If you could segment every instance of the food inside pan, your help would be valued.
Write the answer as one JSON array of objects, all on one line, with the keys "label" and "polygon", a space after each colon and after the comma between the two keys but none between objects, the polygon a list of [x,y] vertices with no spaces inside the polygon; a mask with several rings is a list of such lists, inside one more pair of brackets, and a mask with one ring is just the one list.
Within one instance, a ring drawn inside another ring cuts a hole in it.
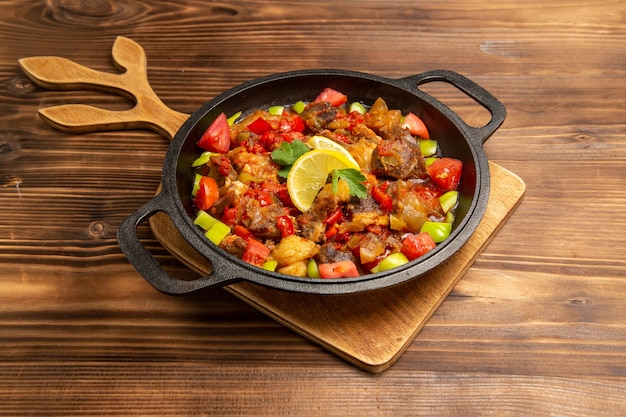
[{"label": "food inside pan", "polygon": [[192,163],[195,173],[192,197],[195,209],[195,224],[204,230],[206,238],[244,261],[262,268],[293,276],[316,278],[354,277],[395,268],[420,257],[447,239],[450,233],[458,200],[457,188],[461,179],[462,161],[444,156],[428,128],[417,115],[388,108],[383,96],[371,103],[352,102],[341,92],[326,87],[316,98],[233,115],[220,114],[210,125],[198,142],[198,158]]}]

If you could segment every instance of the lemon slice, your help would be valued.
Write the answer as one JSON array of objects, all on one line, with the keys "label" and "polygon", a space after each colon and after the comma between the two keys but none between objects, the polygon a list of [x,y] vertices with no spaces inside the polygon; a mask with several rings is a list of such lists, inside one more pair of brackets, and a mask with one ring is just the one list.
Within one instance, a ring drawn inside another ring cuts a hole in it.
[{"label": "lemon slice", "polygon": [[360,171],[358,164],[349,159],[341,152],[333,150],[323,149],[316,149],[308,152],[299,157],[292,166],[287,177],[287,189],[293,203],[300,211],[305,212],[310,208],[317,195],[327,182],[328,175],[334,170],[352,168]]},{"label": "lemon slice", "polygon": [[317,150],[331,150],[336,151],[342,154],[355,165],[358,166],[358,163],[346,148],[332,140],[323,136],[316,135],[310,138],[307,143],[312,149]]}]

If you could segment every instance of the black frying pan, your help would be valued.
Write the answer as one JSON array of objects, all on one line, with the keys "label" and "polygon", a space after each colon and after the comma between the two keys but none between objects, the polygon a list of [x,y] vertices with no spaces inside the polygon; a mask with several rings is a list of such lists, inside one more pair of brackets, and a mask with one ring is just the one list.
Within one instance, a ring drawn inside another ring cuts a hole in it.
[{"label": "black frying pan", "polygon": [[[129,217],[119,228],[118,239],[122,249],[132,264],[156,288],[168,294],[183,294],[244,280],[283,290],[322,294],[340,294],[379,289],[400,283],[426,273],[453,255],[469,238],[477,227],[487,207],[490,183],[487,159],[482,148],[483,143],[503,122],[506,113],[503,105],[483,89],[463,76],[449,71],[434,71],[395,80],[357,72],[333,70],[308,70],[276,74],[247,82],[224,93],[205,104],[184,123],[171,142],[164,162],[161,192]],[[461,183],[458,188],[460,199],[451,236],[425,256],[396,269],[354,278],[324,279],[301,278],[264,270],[246,263],[220,249],[205,238],[202,230],[193,224],[194,214],[191,197],[194,172],[190,165],[202,150],[195,145],[203,132],[220,113],[230,114],[315,98],[327,86],[345,93],[352,100],[371,104],[377,97],[383,97],[391,108],[401,109],[405,113],[410,111],[421,117],[429,128],[431,136],[437,140],[444,155],[459,159],[464,163]],[[181,235],[193,248],[212,262],[214,271],[208,276],[192,281],[177,280],[168,275],[140,242],[136,234],[136,227],[156,212],[165,212]],[[453,112],[435,99],[419,90],[419,85],[433,81],[448,82],[463,91],[487,109],[492,117],[486,126],[479,128],[470,127]]]}]

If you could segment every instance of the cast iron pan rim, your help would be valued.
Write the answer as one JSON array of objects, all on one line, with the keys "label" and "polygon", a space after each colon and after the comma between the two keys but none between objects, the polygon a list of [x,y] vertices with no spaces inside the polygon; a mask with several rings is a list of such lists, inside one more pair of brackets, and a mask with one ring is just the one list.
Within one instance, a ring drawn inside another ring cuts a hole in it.
[{"label": "cast iron pan rim", "polygon": [[[194,248],[201,253],[208,249],[216,256],[228,259],[239,267],[258,275],[258,280],[252,280],[266,286],[293,291],[320,294],[342,294],[377,289],[401,283],[430,271],[447,259],[467,242],[478,225],[486,209],[486,202],[479,198],[489,193],[489,170],[482,147],[477,145],[458,116],[446,106],[409,84],[405,78],[393,79],[355,71],[335,69],[313,69],[278,73],[250,80],[228,90],[205,103],[186,120],[176,134],[168,148],[162,177],[163,189],[174,203],[175,209],[171,216],[171,220],[185,239],[189,231],[207,243],[201,248]],[[470,206],[462,222],[456,226],[451,235],[434,250],[419,259],[393,270],[351,278],[315,280],[287,275],[265,270],[249,264],[208,242],[186,211],[178,195],[176,183],[176,167],[182,146],[193,128],[208,112],[217,107],[224,101],[250,88],[285,79],[303,77],[308,76],[338,76],[362,79],[385,84],[398,88],[427,102],[445,115],[462,133],[465,141],[469,147],[476,167],[476,188]]]}]

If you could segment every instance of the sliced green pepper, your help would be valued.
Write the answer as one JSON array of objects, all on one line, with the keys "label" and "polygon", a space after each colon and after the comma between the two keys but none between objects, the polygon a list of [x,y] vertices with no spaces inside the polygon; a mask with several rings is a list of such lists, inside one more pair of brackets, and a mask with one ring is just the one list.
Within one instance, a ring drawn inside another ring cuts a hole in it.
[{"label": "sliced green pepper", "polygon": [[204,165],[208,163],[210,159],[211,156],[219,155],[219,154],[215,152],[205,151],[196,159],[192,162],[192,167],[196,167]]},{"label": "sliced green pepper", "polygon": [[284,106],[280,105],[276,105],[278,106],[273,106],[269,107],[268,112],[269,113],[272,115],[282,115],[282,114],[284,110]]},{"label": "sliced green pepper", "polygon": [[269,271],[275,271],[277,267],[278,263],[276,260],[268,260],[263,263],[262,268]]},{"label": "sliced green pepper", "polygon": [[227,225],[218,220],[212,226],[204,235],[212,242],[217,245],[227,236],[231,233],[231,228]]},{"label": "sliced green pepper", "polygon": [[371,270],[372,273],[376,273],[392,269],[400,266],[409,262],[408,258],[401,252],[397,252],[389,255],[381,261],[373,268]]},{"label": "sliced green pepper", "polygon": [[458,201],[458,191],[448,191],[439,197],[440,204],[444,212],[444,213],[448,213],[452,209],[455,207]]},{"label": "sliced green pepper", "polygon": [[306,108],[306,103],[305,103],[302,101],[298,101],[291,106],[292,110],[299,114]]},{"label": "sliced green pepper", "polygon": [[427,232],[431,236],[433,240],[437,243],[443,242],[449,236],[451,232],[452,224],[443,222],[435,222],[429,221],[425,222],[419,232]]},{"label": "sliced green pepper", "polygon": [[365,114],[367,110],[363,104],[359,102],[352,102],[349,108],[349,112],[355,112],[355,111],[361,114]]},{"label": "sliced green pepper", "polygon": [[202,177],[203,176],[199,174],[195,174],[194,179],[194,183],[192,189],[192,194],[191,192],[192,197],[195,197],[200,187],[200,181]]},{"label": "sliced green pepper", "polygon": [[321,276],[319,270],[319,268],[315,260],[311,259],[310,259],[307,264],[307,273],[308,277],[313,278],[320,278]]},{"label": "sliced green pepper", "polygon": [[419,142],[420,151],[424,157],[429,157],[436,154],[437,150],[437,145],[438,147],[437,141],[428,139],[420,139]]},{"label": "sliced green pepper", "polygon": [[218,220],[210,215],[205,211],[201,210],[199,210],[194,221],[194,223],[202,228],[206,231],[210,230],[211,228]]},{"label": "sliced green pepper", "polygon": [[235,123],[238,118],[242,115],[242,111],[239,111],[227,119],[228,125],[231,126]]},{"label": "sliced green pepper", "polygon": [[217,245],[227,236],[231,233],[231,228],[219,220],[210,215],[206,212],[202,210],[199,210],[194,221],[195,224],[199,226],[206,231],[205,236],[210,240]]},{"label": "sliced green pepper", "polygon": [[425,166],[427,167],[439,159],[440,158],[432,157],[428,157],[426,158],[425,159]]}]

